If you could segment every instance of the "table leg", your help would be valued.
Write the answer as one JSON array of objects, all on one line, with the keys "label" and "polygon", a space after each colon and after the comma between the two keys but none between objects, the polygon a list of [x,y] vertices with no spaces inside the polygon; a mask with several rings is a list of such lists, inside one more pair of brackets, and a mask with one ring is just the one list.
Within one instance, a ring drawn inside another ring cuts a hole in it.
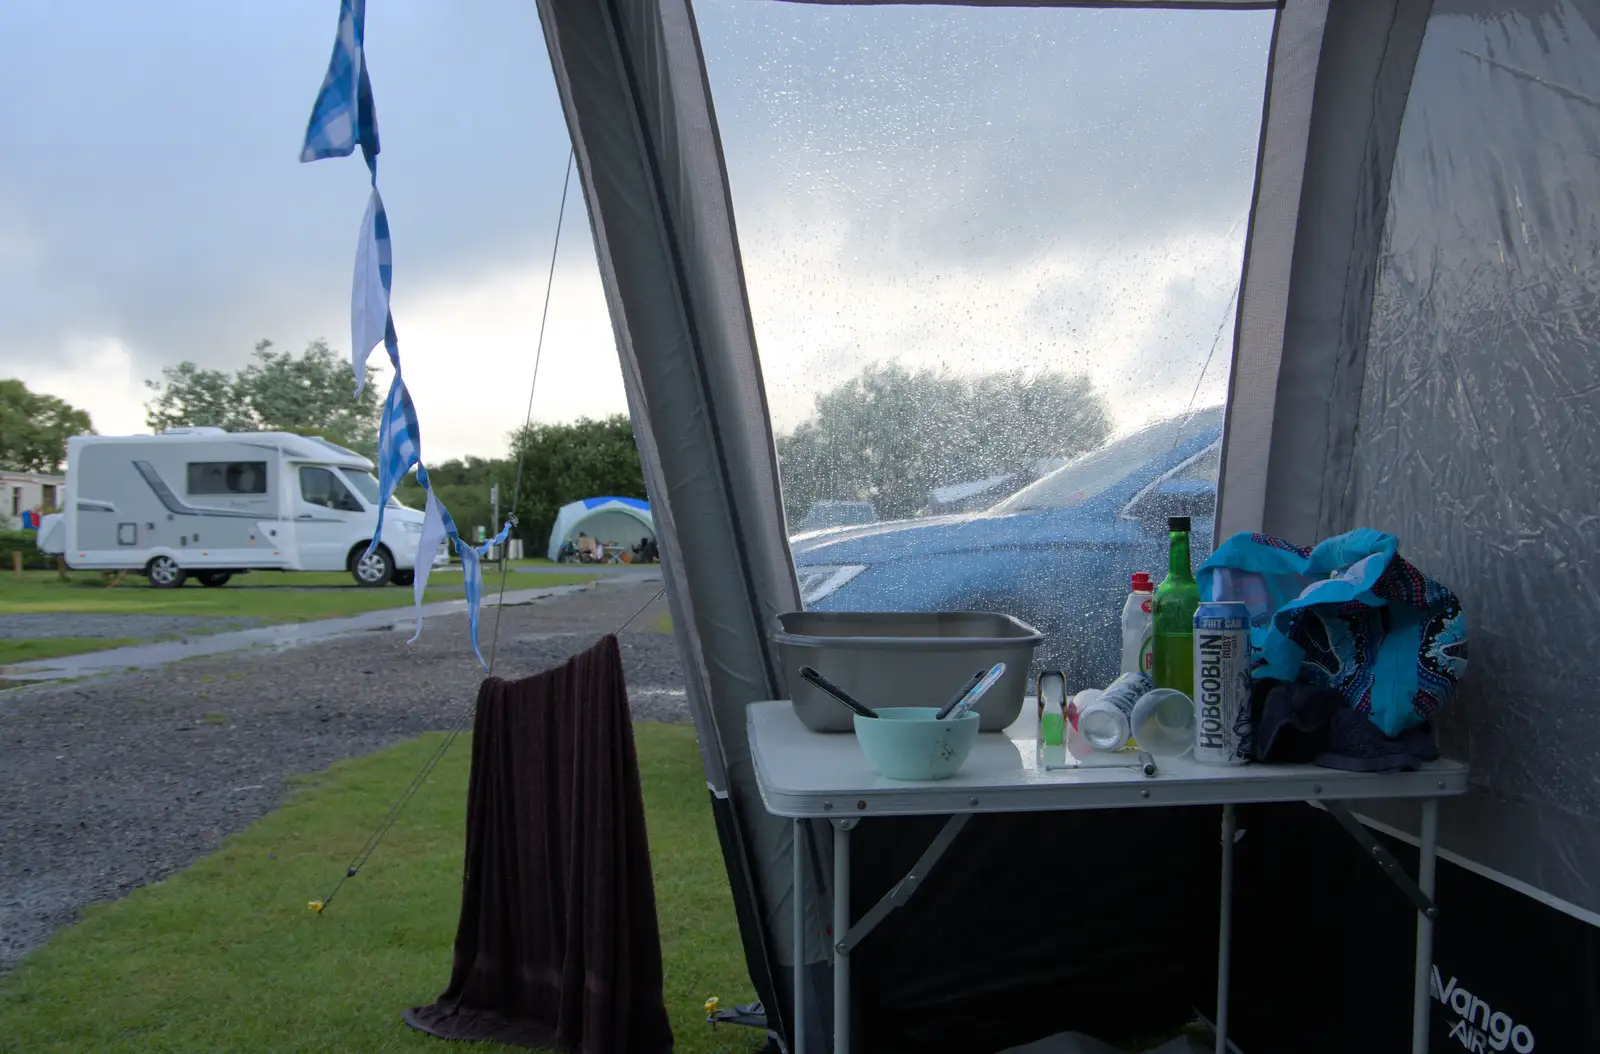
[{"label": "table leg", "polygon": [[834,884],[833,937],[835,948],[833,977],[834,995],[834,1054],[850,1054],[851,1024],[850,957],[841,942],[850,925],[850,829],[852,821],[834,822]]},{"label": "table leg", "polygon": [[[1412,1038],[1412,1054],[1427,1054],[1429,1046],[1430,1007],[1429,1003],[1433,952],[1433,919],[1428,913],[1419,911],[1417,917],[1416,954],[1413,997]],[[1435,891],[1438,832],[1438,798],[1424,800],[1419,853],[1418,886],[1429,900],[1433,899]]]},{"label": "table leg", "polygon": [[1221,883],[1219,919],[1217,995],[1215,1016],[1215,1054],[1228,1054],[1228,1008],[1231,956],[1231,938],[1234,849],[1236,822],[1235,810],[1233,804],[1224,804],[1222,814],[1221,837]]},{"label": "table leg", "polygon": [[804,981],[806,970],[804,932],[805,901],[804,888],[806,820],[796,819],[793,824],[792,855],[793,875],[792,888],[792,935],[794,951],[793,1002],[793,1054],[806,1054],[805,1035],[805,986]]}]

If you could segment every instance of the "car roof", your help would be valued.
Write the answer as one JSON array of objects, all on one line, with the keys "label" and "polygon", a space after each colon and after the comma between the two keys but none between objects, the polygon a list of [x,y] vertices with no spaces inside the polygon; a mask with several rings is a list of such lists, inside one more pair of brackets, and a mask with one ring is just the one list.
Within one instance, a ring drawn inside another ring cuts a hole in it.
[{"label": "car roof", "polygon": [[[1222,406],[1208,406],[1157,420],[1111,442],[1081,454],[1062,466],[1036,479],[996,502],[990,509],[996,512],[1028,490],[1046,485],[1051,480],[1078,469],[1091,460],[1114,459],[1121,452],[1146,448],[1155,448],[1141,455],[1140,468],[1184,459],[1196,453],[1195,445],[1203,442],[1208,445],[1220,438],[1224,412]],[[1119,492],[1131,486],[1143,486],[1149,474],[1135,469],[1109,487],[1107,492]],[[1177,454],[1180,449],[1184,452],[1178,457],[1168,457]],[[1170,447],[1165,441],[1170,438]]]}]

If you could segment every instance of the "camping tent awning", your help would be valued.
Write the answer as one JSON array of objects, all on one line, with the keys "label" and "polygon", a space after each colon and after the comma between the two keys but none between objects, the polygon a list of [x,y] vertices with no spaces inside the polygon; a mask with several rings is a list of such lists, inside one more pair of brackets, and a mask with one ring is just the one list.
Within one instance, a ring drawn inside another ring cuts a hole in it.
[{"label": "camping tent awning", "polygon": [[649,502],[630,497],[602,496],[589,498],[568,504],[559,510],[549,539],[547,557],[551,561],[557,560],[563,543],[589,523],[604,517],[624,516],[637,522],[650,538],[656,534]]}]

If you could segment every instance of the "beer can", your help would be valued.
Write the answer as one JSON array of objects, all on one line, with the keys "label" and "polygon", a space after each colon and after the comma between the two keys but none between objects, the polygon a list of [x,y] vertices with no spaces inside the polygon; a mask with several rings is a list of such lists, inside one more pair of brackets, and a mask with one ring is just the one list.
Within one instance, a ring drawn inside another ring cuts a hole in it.
[{"label": "beer can", "polygon": [[1221,765],[1243,764],[1251,759],[1252,733],[1250,709],[1251,667],[1248,608],[1241,602],[1208,602],[1198,605],[1194,623],[1194,677],[1196,713],[1194,759],[1201,763]]}]

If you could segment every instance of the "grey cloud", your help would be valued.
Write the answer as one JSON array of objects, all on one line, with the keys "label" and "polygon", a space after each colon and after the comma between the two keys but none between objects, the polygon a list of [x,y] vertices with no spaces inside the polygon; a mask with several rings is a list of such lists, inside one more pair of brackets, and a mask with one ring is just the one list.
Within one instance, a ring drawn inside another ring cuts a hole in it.
[{"label": "grey cloud", "polygon": [[1180,227],[1227,228],[1248,206],[1272,18],[1271,12],[1108,11],[929,7],[839,7],[719,2],[701,5],[699,17],[738,202],[780,197],[852,216],[872,229],[875,243],[892,236],[896,254],[1000,262],[1032,253],[1042,241],[1147,238]]},{"label": "grey cloud", "polygon": [[[768,211],[793,197],[822,210],[851,253],[873,254],[872,267],[1006,264],[1072,239],[1099,250],[1177,228],[1224,231],[1247,204],[1270,15],[881,7],[868,10],[722,0],[697,4],[741,227],[753,243]],[[262,335],[291,347],[318,335],[345,346],[349,275],[366,179],[358,158],[299,165],[297,144],[332,43],[337,0],[58,4],[44,0],[0,3],[0,360],[63,354],[73,338],[112,336],[129,345],[146,375],[182,358],[234,367]],[[398,324],[418,294],[511,266],[545,266],[568,146],[534,5],[526,0],[388,0],[370,7],[368,43],[383,143],[381,186],[394,224]],[[1173,289],[1159,306],[1183,335],[1212,332],[1215,296]],[[565,266],[593,267],[576,189],[562,251]]]},{"label": "grey cloud", "polygon": [[[285,0],[268,4],[189,2],[75,4],[14,0],[0,11],[0,361],[61,353],[73,338],[114,337],[128,344],[146,373],[185,357],[217,366],[238,365],[261,335],[292,344],[320,335],[342,348],[348,341],[348,287],[367,174],[358,157],[300,165],[297,146],[329,56],[338,6],[335,0]],[[447,4],[389,1],[370,7],[368,45],[384,147],[379,181],[395,226],[397,302],[438,283],[459,283],[485,270],[542,260],[548,250],[567,145],[534,5],[523,0]]]}]

